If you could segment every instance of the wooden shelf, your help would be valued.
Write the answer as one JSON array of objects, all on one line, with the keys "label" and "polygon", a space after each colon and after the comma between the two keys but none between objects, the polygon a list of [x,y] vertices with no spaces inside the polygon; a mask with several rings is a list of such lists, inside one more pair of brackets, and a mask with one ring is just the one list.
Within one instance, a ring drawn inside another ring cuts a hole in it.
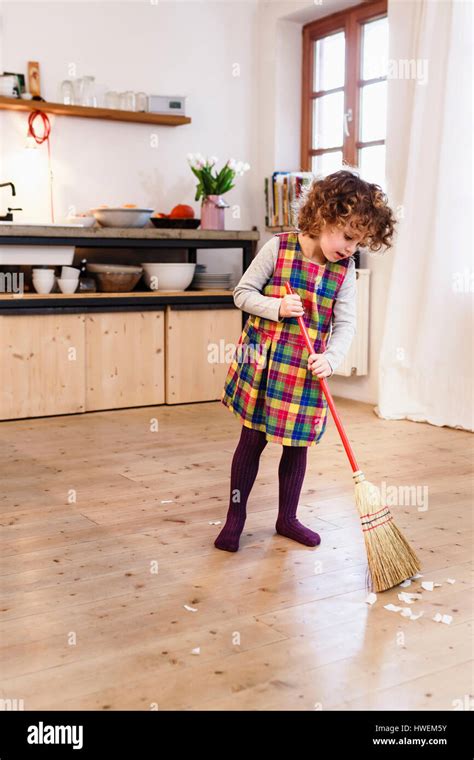
[{"label": "wooden shelf", "polygon": [[34,100],[24,100],[17,98],[0,97],[0,110],[10,110],[26,112],[37,110],[62,116],[100,119],[105,120],[151,124],[166,126],[177,126],[191,123],[191,117],[179,115],[150,113],[146,112],[137,112],[106,108],[80,106]]},{"label": "wooden shelf", "polygon": [[275,232],[292,232],[296,231],[296,228],[291,226],[266,226],[265,230]]},{"label": "wooden shelf", "polygon": [[0,293],[0,301],[15,301],[29,299],[33,300],[46,299],[63,299],[67,300],[78,299],[83,299],[86,301],[92,298],[99,298],[104,300],[130,298],[147,298],[151,299],[171,297],[190,298],[194,297],[223,296],[233,296],[233,289],[207,289],[205,290],[167,291],[134,291],[118,293],[112,292],[78,292],[70,294],[57,293],[41,294],[34,292],[27,292],[22,294],[4,293]]}]

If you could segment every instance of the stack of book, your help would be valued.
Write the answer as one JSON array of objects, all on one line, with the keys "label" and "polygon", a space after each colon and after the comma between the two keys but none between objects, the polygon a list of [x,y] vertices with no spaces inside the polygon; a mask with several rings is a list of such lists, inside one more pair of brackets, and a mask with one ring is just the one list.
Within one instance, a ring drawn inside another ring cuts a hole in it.
[{"label": "stack of book", "polygon": [[310,185],[314,178],[314,174],[310,172],[281,172],[274,172],[272,176],[265,178],[265,223],[267,227],[295,227],[297,222],[297,204],[303,188]]}]

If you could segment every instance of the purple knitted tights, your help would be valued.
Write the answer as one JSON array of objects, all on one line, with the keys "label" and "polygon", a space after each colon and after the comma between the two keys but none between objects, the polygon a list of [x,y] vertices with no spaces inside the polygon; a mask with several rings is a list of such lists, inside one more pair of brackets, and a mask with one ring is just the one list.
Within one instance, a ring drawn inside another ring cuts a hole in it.
[{"label": "purple knitted tights", "polygon": [[[215,547],[232,553],[238,550],[240,536],[244,527],[247,514],[247,501],[258,473],[260,456],[267,444],[264,432],[242,426],[240,439],[232,459],[229,507],[225,524],[215,541]],[[302,525],[296,518],[297,507],[306,469],[307,447],[283,446],[278,472],[279,480],[279,510],[276,526],[277,533],[308,546],[317,546],[320,542],[319,535]]]}]

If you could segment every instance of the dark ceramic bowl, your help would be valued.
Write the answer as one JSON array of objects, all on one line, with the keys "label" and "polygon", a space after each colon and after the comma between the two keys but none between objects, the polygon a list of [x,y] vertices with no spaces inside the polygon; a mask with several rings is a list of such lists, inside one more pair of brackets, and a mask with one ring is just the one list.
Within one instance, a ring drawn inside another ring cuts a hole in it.
[{"label": "dark ceramic bowl", "polygon": [[200,219],[190,218],[181,219],[177,218],[171,218],[151,217],[151,221],[155,227],[159,228],[180,229],[197,229],[200,224]]}]

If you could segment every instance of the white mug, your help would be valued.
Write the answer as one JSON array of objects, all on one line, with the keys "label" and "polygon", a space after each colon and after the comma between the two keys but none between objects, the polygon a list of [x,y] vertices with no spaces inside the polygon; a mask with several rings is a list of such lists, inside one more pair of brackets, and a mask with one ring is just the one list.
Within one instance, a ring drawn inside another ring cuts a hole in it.
[{"label": "white mug", "polygon": [[61,270],[61,278],[64,279],[78,279],[80,274],[80,269],[75,269],[77,268],[67,266],[63,266]]}]

